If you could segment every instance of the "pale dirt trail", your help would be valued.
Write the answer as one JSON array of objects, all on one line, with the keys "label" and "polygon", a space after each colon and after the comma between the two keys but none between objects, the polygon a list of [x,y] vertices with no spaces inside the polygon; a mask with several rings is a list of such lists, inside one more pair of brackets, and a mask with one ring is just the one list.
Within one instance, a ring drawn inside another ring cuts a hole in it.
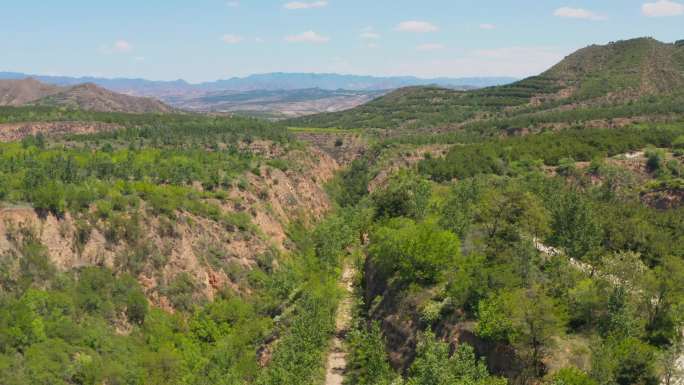
[{"label": "pale dirt trail", "polygon": [[332,340],[326,366],[326,370],[325,385],[342,385],[347,363],[347,352],[344,340],[345,336],[351,325],[352,318],[353,296],[353,281],[356,272],[350,264],[346,264],[343,271],[340,284],[344,290],[344,295],[337,310],[335,335]]}]

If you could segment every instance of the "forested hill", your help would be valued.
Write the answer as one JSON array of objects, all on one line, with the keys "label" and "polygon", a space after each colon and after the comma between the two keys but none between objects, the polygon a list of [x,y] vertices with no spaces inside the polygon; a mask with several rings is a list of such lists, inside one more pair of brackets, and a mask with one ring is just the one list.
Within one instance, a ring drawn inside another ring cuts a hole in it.
[{"label": "forested hill", "polygon": [[[684,43],[663,43],[650,38],[640,38],[601,45],[593,45],[575,52],[544,73],[507,85],[462,92],[435,87],[416,87],[400,89],[365,105],[343,112],[320,114],[289,121],[294,126],[354,128],[458,128],[465,123],[487,120],[502,128],[528,128],[535,115],[544,114],[546,122],[572,122],[578,120],[641,116],[682,112],[671,108],[670,103],[681,105],[682,94],[681,90],[684,83]],[[524,120],[500,124],[499,120],[512,118]],[[628,112],[625,105],[631,106]]]}]

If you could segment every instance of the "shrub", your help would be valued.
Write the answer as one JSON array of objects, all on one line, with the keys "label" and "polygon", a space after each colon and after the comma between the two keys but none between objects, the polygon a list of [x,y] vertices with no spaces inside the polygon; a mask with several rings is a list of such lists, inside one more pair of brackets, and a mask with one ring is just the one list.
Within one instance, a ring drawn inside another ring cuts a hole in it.
[{"label": "shrub", "polygon": [[457,236],[451,232],[445,231],[435,224],[429,222],[417,224],[409,219],[394,219],[374,231],[371,236],[371,244],[369,248],[369,253],[371,257],[388,278],[396,274],[400,280],[409,283],[431,284],[437,282],[444,272],[453,267],[460,256],[460,242]]},{"label": "shrub", "polygon": [[164,292],[169,298],[174,308],[183,311],[190,311],[198,304],[195,300],[195,293],[198,289],[198,285],[190,275],[189,273],[183,272],[176,276]]},{"label": "shrub", "polygon": [[433,333],[429,332],[421,336],[417,349],[416,358],[408,371],[407,385],[421,385],[425,384],[438,385],[467,384],[496,385],[503,385],[507,383],[506,379],[491,376],[484,361],[477,359],[473,348],[467,344],[459,344],[453,355],[449,357],[449,344],[437,341]]},{"label": "shrub", "polygon": [[347,380],[350,384],[361,385],[387,385],[391,384],[396,376],[388,362],[385,347],[385,343],[378,324],[374,322],[368,330],[360,329],[354,329],[349,335],[350,356],[348,364]]},{"label": "shrub", "polygon": [[574,367],[561,368],[553,377],[552,376],[551,385],[598,385],[598,383],[587,374],[583,371]]},{"label": "shrub", "polygon": [[56,182],[50,182],[38,187],[30,193],[30,199],[37,210],[42,210],[51,212],[56,215],[62,215],[66,207],[65,193],[62,185]]},{"label": "shrub", "polygon": [[143,323],[148,312],[148,302],[145,296],[141,291],[137,290],[130,293],[127,299],[126,312],[129,322],[136,324],[141,324]]},{"label": "shrub", "polygon": [[649,171],[653,172],[657,172],[662,168],[665,157],[665,154],[663,150],[652,148],[646,150],[645,154],[647,158],[647,167]]},{"label": "shrub", "polygon": [[564,176],[569,176],[573,175],[576,171],[575,160],[571,158],[564,158],[559,160],[559,163],[557,169],[558,174]]},{"label": "shrub", "polygon": [[377,216],[381,218],[392,218],[404,216],[408,218],[419,219],[424,217],[430,197],[431,191],[430,185],[428,181],[417,175],[405,171],[401,171],[390,178],[387,186],[383,189],[375,192],[372,196],[372,198],[377,210]]}]

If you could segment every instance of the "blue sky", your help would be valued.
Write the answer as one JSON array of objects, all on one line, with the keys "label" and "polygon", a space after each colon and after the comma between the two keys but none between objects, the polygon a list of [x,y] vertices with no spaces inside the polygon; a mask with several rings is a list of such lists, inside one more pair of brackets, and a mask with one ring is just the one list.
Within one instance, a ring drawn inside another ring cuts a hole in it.
[{"label": "blue sky", "polygon": [[477,1],[441,0],[305,0],[297,2],[286,0],[122,0],[112,1],[72,0],[50,1],[27,0],[15,1],[5,0],[2,5],[3,21],[0,25],[0,70],[45,74],[138,77],[159,80],[184,79],[195,82],[265,72],[334,72],[379,75],[453,76],[526,76],[540,72],[576,49],[589,44],[642,36],[651,36],[666,42],[684,39],[684,0],[566,0],[481,0]]}]

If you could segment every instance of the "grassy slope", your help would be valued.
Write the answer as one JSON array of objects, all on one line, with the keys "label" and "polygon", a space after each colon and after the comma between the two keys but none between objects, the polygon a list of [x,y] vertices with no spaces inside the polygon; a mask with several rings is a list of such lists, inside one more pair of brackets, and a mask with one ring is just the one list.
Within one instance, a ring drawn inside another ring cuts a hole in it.
[{"label": "grassy slope", "polygon": [[462,92],[434,87],[415,87],[402,89],[351,110],[328,114],[321,114],[294,120],[288,123],[299,126],[354,128],[402,128],[411,129],[455,126],[467,121],[514,117],[520,114],[543,113],[563,105],[570,109],[591,110],[595,108],[621,104],[627,101],[641,101],[647,98],[676,94],[684,83],[684,49],[681,45],[665,44],[649,38],[641,38],[600,46],[591,46],[578,51],[544,73],[512,84],[467,92]]}]

